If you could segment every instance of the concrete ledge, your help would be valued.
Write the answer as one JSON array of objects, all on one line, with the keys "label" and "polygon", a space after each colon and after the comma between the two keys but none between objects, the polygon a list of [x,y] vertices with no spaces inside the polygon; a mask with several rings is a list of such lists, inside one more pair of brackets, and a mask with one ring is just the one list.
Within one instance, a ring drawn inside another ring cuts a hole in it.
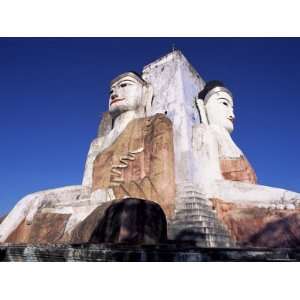
[{"label": "concrete ledge", "polygon": [[207,262],[244,261],[242,262],[255,261],[269,262],[272,261],[289,261],[291,262],[300,261],[300,248],[295,249],[287,248],[278,249],[256,248],[249,248],[245,249],[237,248],[202,248],[186,244],[170,244],[172,243],[155,246],[133,246],[122,244],[89,244],[67,245],[4,245],[0,246],[0,262],[6,262],[10,261],[19,262],[30,262],[34,261],[41,262],[69,261],[114,262]]}]

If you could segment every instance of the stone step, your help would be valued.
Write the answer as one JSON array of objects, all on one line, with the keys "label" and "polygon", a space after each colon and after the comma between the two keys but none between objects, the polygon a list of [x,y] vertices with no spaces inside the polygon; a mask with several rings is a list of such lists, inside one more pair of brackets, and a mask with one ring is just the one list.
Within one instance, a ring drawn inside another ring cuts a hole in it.
[{"label": "stone step", "polygon": [[181,191],[176,191],[176,197],[190,197],[191,199],[196,198],[208,201],[207,197],[202,193],[197,191],[189,190],[179,190]]},{"label": "stone step", "polygon": [[176,199],[178,204],[185,205],[197,205],[198,203],[207,205],[211,207],[211,202],[209,200],[201,198],[196,197],[186,196],[182,195],[184,196],[176,197]]},{"label": "stone step", "polygon": [[[206,237],[193,238],[193,240],[198,247],[200,246],[209,247],[229,247],[234,245],[234,243],[227,237],[207,235]],[[187,241],[190,239],[188,238],[184,239],[182,239]]]},{"label": "stone step", "polygon": [[188,226],[190,225],[203,227],[220,227],[224,228],[223,224],[222,224],[218,222],[214,219],[194,218],[195,219],[187,218],[177,218],[171,222],[173,223],[171,224],[176,224],[182,226]]},{"label": "stone step", "polygon": [[[223,231],[216,228],[203,227],[201,228],[197,227],[197,230],[200,230],[200,232],[208,235],[214,235],[230,237],[229,236],[226,232],[227,231]],[[186,228],[189,229],[189,227]]]},{"label": "stone step", "polygon": [[175,215],[175,219],[186,220],[206,220],[210,221],[215,220],[218,222],[219,222],[215,214],[211,213],[203,212],[201,214],[197,214],[193,212],[193,213],[180,212]]},{"label": "stone step", "polygon": [[179,210],[203,210],[212,211],[212,207],[206,204],[207,203],[202,203],[196,202],[198,203],[192,203],[190,204],[184,203],[180,204],[182,203],[176,205],[176,209]]},{"label": "stone step", "polygon": [[206,235],[204,239],[205,239],[205,242],[211,246],[214,246],[222,244],[220,243],[227,244],[231,244],[232,246],[233,242],[227,237],[216,235]]},{"label": "stone step", "polygon": [[229,247],[233,245],[228,231],[224,225],[217,218],[216,213],[212,208],[211,202],[200,192],[198,188],[191,184],[178,187],[176,195],[176,214],[174,219],[170,224],[170,233],[172,230],[172,237],[182,239],[191,240],[206,247]]},{"label": "stone step", "polygon": [[215,211],[210,207],[206,205],[199,205],[199,203],[196,207],[196,205],[192,206],[185,206],[177,205],[176,210],[176,212],[180,212],[183,211],[188,213],[201,214],[202,212],[206,212],[207,214],[211,214],[215,215]]},{"label": "stone step", "polygon": [[204,211],[186,210],[181,210],[176,212],[175,218],[180,218],[184,216],[184,218],[195,218],[200,217],[204,218],[217,219],[216,214],[212,211]]},{"label": "stone step", "polygon": [[202,192],[202,190],[196,187],[196,188],[191,186],[179,187],[177,185],[176,190],[177,193],[186,192],[192,192],[196,193],[200,195],[200,194],[204,196],[206,195]]},{"label": "stone step", "polygon": [[183,226],[195,226],[200,228],[204,227],[208,228],[212,228],[226,231],[226,229],[223,225],[218,222],[203,221],[195,220],[197,221],[187,220],[174,220],[172,223],[172,225]]},{"label": "stone step", "polygon": [[182,228],[181,226],[178,227],[174,226],[173,227],[171,230],[174,232],[171,232],[177,234],[181,232],[186,232],[195,235],[199,234],[199,236],[210,236],[214,237],[215,236],[227,238],[230,238],[229,234],[224,230],[220,230],[213,228],[203,227],[201,228],[192,226],[188,226],[183,229]]},{"label": "stone step", "polygon": [[196,232],[191,236],[190,237],[188,233],[185,237],[181,236],[179,239],[179,236],[180,232],[174,232],[172,235],[173,237],[182,241],[193,241],[197,246],[201,246],[201,244],[205,247],[227,247],[234,246],[234,242],[227,236],[214,234],[207,234],[199,233],[198,237]]},{"label": "stone step", "polygon": [[213,212],[215,211],[211,207],[206,204],[202,203],[196,203],[198,204],[189,205],[181,204],[177,204],[176,207],[176,211],[191,211],[189,212],[196,211],[200,212],[202,211]]},{"label": "stone step", "polygon": [[190,183],[185,183],[177,184],[176,187],[177,190],[186,189],[191,189],[199,191],[201,191],[201,187],[200,189],[199,185],[194,184],[189,182]]},{"label": "stone step", "polygon": [[[213,248],[229,248],[234,246],[234,244],[230,241],[219,241],[215,242],[206,242],[206,246],[202,246],[202,247]],[[195,244],[198,246],[198,243]]]},{"label": "stone step", "polygon": [[214,238],[216,239],[206,240],[207,245],[210,247],[229,247],[234,245],[234,244],[230,239],[226,238]]},{"label": "stone step", "polygon": [[175,219],[185,219],[202,220],[200,219],[207,220],[205,219],[209,220],[213,219],[218,221],[219,223],[218,219],[214,213],[208,212],[200,212],[200,213],[193,211],[194,212],[190,212],[180,211],[182,212],[178,212],[175,216]]},{"label": "stone step", "polygon": [[199,202],[212,203],[206,198],[202,197],[199,195],[193,195],[189,193],[190,194],[183,193],[185,194],[176,194],[176,197],[175,197],[178,202]]}]

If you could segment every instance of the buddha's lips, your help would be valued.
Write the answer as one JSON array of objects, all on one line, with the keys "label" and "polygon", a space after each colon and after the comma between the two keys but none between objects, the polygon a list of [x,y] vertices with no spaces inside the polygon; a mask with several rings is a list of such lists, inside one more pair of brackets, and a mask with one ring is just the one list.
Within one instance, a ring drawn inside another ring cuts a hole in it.
[{"label": "buddha's lips", "polygon": [[116,98],[118,99],[114,99],[110,102],[110,106],[115,103],[118,102],[125,100],[125,98]]},{"label": "buddha's lips", "polygon": [[232,118],[226,118],[233,123],[234,123],[234,119]]}]

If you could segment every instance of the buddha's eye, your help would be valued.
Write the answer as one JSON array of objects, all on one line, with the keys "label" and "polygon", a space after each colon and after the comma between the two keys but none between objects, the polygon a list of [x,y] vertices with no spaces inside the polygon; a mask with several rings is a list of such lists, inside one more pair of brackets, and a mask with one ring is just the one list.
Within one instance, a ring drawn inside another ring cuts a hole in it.
[{"label": "buddha's eye", "polygon": [[223,102],[222,101],[223,105],[228,106],[228,103],[227,102]]},{"label": "buddha's eye", "polygon": [[123,88],[127,86],[127,84],[125,83],[124,83],[119,86]]},{"label": "buddha's eye", "polygon": [[109,94],[111,94],[109,95],[113,94],[113,90],[110,90]]}]

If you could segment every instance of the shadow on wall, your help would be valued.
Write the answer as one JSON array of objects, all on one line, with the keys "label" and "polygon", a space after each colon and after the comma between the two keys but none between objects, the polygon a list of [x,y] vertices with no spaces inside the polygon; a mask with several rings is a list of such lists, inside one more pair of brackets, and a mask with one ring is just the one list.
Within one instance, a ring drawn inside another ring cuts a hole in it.
[{"label": "shadow on wall", "polygon": [[269,223],[264,227],[256,233],[249,237],[249,240],[240,244],[245,246],[252,245],[250,246],[260,247],[283,248],[292,247],[290,248],[300,247],[300,215],[296,213],[270,223]]},{"label": "shadow on wall", "polygon": [[179,242],[188,242],[192,245],[196,246],[197,242],[205,242],[206,238],[206,235],[200,231],[198,231],[194,229],[183,229],[176,235],[175,240]]},{"label": "shadow on wall", "polygon": [[103,204],[97,208],[82,222],[74,229],[71,238],[71,243],[80,243],[84,242],[97,243],[117,243],[140,244],[156,244],[165,242],[167,239],[167,222],[166,217],[162,209],[157,203],[147,200],[131,198],[121,200],[117,200]]}]

